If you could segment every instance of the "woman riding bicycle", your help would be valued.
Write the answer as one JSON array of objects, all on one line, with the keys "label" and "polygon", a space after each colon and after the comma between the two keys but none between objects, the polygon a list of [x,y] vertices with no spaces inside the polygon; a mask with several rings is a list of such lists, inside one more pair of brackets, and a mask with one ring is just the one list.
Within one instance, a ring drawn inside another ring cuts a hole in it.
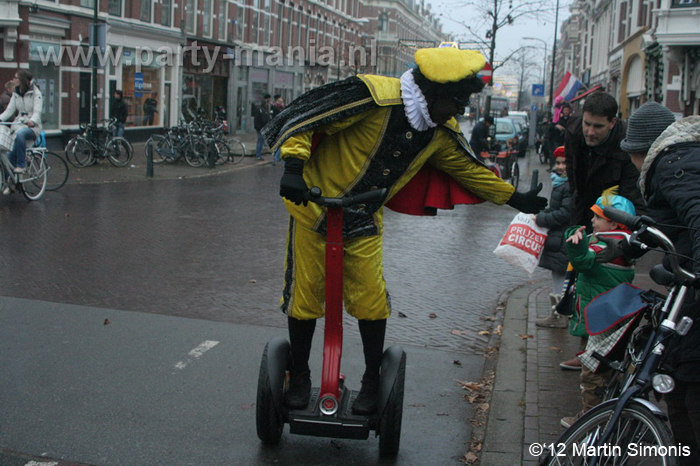
[{"label": "woman riding bicycle", "polygon": [[12,150],[9,154],[9,161],[14,167],[15,173],[24,173],[26,169],[26,155],[27,141],[35,141],[41,132],[42,93],[36,84],[30,71],[22,69],[17,71],[14,77],[15,88],[8,106],[0,116],[0,121],[8,121],[15,115],[13,127],[16,134]]}]

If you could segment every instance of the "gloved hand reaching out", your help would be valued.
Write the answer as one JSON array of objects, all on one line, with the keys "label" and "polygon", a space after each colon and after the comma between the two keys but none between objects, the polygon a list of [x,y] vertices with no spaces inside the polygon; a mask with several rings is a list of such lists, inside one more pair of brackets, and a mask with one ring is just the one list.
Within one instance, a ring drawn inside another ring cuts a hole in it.
[{"label": "gloved hand reaching out", "polygon": [[307,197],[309,189],[304,180],[303,173],[304,161],[296,158],[289,158],[285,160],[285,170],[280,182],[280,195],[299,206],[302,202],[305,207],[308,203]]},{"label": "gloved hand reaching out", "polygon": [[543,185],[541,182],[537,187],[525,193],[522,193],[515,191],[511,197],[507,202],[507,204],[524,213],[536,214],[546,207],[548,202],[546,198],[541,196],[536,196],[543,189]]}]

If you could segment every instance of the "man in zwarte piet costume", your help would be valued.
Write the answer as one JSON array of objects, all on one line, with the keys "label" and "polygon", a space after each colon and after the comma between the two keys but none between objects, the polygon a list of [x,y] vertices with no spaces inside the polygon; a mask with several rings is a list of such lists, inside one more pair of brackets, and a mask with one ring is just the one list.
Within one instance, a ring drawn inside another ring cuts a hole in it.
[{"label": "man in zwarte piet costume", "polygon": [[292,360],[290,387],[284,398],[288,407],[301,410],[309,404],[311,383],[308,362],[316,320],[324,315],[325,239],[325,209],[307,201],[309,187],[318,186],[326,197],[349,196],[381,188],[388,188],[387,198],[374,204],[344,209],[344,299],[347,312],[358,319],[366,367],[361,390],[352,407],[355,414],[371,414],[377,410],[378,385],[387,318],[390,314],[390,300],[385,285],[382,267],[382,227],[383,205],[403,213],[433,215],[437,208],[453,208],[454,204],[488,201],[501,205],[506,203],[523,212],[535,213],[546,206],[547,199],[537,196],[543,185],[527,193],[519,193],[478,161],[460,130],[454,116],[464,113],[471,94],[480,92],[484,85],[476,75],[485,65],[485,58],[478,52],[451,48],[419,49],[415,55],[416,68],[406,71],[400,79],[370,75],[360,75],[314,89],[299,97],[261,131],[274,152],[280,146],[285,168],[280,184],[280,193],[290,214],[281,307],[288,317]]}]

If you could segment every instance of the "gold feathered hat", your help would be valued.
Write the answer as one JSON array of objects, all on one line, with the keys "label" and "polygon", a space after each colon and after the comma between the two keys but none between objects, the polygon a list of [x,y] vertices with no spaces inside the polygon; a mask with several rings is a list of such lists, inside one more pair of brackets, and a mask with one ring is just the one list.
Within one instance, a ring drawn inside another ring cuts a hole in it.
[{"label": "gold feathered hat", "polygon": [[472,50],[465,50],[449,47],[443,47],[441,48],[425,48],[417,50],[414,57],[416,63],[420,71],[428,80],[438,83],[446,83],[457,82],[469,77],[474,76],[484,68],[486,62],[485,58],[480,52]]}]

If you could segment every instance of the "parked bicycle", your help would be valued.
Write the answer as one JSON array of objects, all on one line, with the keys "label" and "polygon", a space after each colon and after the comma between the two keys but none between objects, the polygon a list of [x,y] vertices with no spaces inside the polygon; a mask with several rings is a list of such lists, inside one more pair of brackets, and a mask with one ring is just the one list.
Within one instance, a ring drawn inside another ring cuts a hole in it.
[{"label": "parked bicycle", "polygon": [[154,164],[165,163],[176,163],[184,156],[186,162],[193,167],[200,167],[206,160],[206,156],[208,152],[208,147],[202,136],[202,131],[197,128],[195,124],[185,122],[183,119],[178,126],[164,129],[165,135],[155,134],[150,137],[146,144],[146,152],[151,151]]},{"label": "parked bicycle", "polygon": [[[45,191],[47,182],[47,169],[44,155],[47,149],[38,147],[27,148],[26,153],[26,168],[24,173],[14,173],[15,168],[10,162],[8,156],[11,148],[4,146],[0,152],[0,193],[7,188],[12,192],[19,191],[29,200],[37,200],[41,198]],[[0,123],[4,126],[9,126],[13,123]]]},{"label": "parked bicycle", "polygon": [[71,140],[65,148],[66,157],[73,166],[80,168],[95,164],[99,158],[107,158],[111,164],[117,167],[124,167],[130,162],[133,155],[133,149],[130,143],[122,137],[114,137],[113,132],[116,119],[104,119],[97,125],[81,125],[81,134]]},{"label": "parked bicycle", "polygon": [[[667,357],[680,338],[685,336],[693,324],[691,317],[682,315],[683,303],[687,295],[694,292],[690,285],[695,283],[696,275],[680,267],[674,244],[655,226],[655,222],[648,217],[633,217],[606,206],[604,212],[607,217],[634,230],[628,242],[642,249],[662,250],[666,255],[671,271],[658,264],[652,269],[650,276],[654,282],[668,288],[668,295],[637,290],[638,297],[621,300],[622,304],[636,300],[642,304],[641,317],[635,315],[636,323],[646,322],[642,325],[637,325],[629,341],[622,361],[612,361],[596,352],[591,356],[612,369],[616,374],[608,388],[610,399],[590,410],[575,422],[554,444],[550,445],[540,461],[540,465],[622,465],[655,464],[669,466],[677,465],[679,456],[689,454],[689,447],[675,443],[664,412],[648,398],[652,391],[660,394],[672,392],[675,384],[670,374],[672,370]],[[633,315],[631,306],[628,317]]]}]

